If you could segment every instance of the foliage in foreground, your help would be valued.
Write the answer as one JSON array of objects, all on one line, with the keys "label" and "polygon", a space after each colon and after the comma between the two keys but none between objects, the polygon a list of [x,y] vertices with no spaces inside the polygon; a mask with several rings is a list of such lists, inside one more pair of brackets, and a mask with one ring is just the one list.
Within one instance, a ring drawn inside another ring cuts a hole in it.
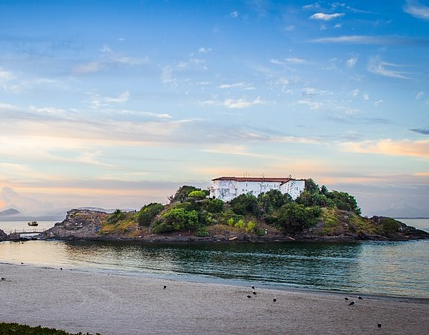
[{"label": "foliage in foreground", "polygon": [[[31,327],[27,325],[22,325],[15,323],[0,323],[0,334],[5,335],[19,334],[38,335],[69,335],[72,333],[68,333],[62,330],[57,330],[53,328],[47,328],[39,326],[35,327]],[[90,335],[89,332],[85,334]],[[81,332],[77,334],[82,334]]]},{"label": "foliage in foreground", "polygon": [[[288,234],[295,234],[312,228],[320,221],[326,222],[326,227],[321,233],[331,234],[347,225],[354,232],[367,231],[371,228],[368,219],[364,220],[360,215],[360,210],[354,197],[344,192],[330,191],[324,186],[320,187],[310,178],[306,183],[305,189],[299,197],[294,200],[287,194],[283,194],[277,190],[271,190],[256,197],[250,193],[241,195],[226,203],[218,199],[210,199],[208,190],[202,190],[193,186],[182,186],[173,196],[169,197],[170,203],[166,205],[151,203],[142,207],[139,211],[126,213],[117,210],[108,217],[101,233],[127,233],[132,234],[134,230],[136,235],[143,233],[191,232],[197,236],[210,236],[209,232],[215,225],[237,232],[263,235],[267,227]],[[379,232],[392,233],[398,229],[396,223],[388,222],[381,227]],[[350,218],[340,224],[337,218],[341,212],[347,212]]]}]

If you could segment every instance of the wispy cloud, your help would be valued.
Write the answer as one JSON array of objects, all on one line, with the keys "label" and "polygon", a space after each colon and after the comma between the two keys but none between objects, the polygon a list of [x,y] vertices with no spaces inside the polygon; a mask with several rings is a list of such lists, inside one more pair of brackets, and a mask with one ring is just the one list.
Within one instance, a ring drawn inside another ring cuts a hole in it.
[{"label": "wispy cloud", "polygon": [[258,97],[252,100],[247,100],[242,98],[238,99],[225,99],[224,101],[214,100],[207,100],[202,102],[203,105],[222,106],[233,109],[239,109],[251,107],[257,105],[261,105],[266,103],[259,97]]},{"label": "wispy cloud", "polygon": [[120,65],[123,66],[137,66],[148,63],[149,59],[148,57],[137,58],[120,55],[113,54],[110,49],[105,49],[108,47],[104,46],[101,52],[105,55],[101,59],[88,62],[76,65],[72,70],[72,74],[77,75],[85,75],[94,73],[111,68],[112,67]]},{"label": "wispy cloud", "polygon": [[429,135],[429,128],[423,129],[425,128],[417,128],[415,129],[410,129],[411,131],[421,134],[425,135]]},{"label": "wispy cloud", "polygon": [[340,147],[343,151],[352,152],[374,154],[378,154],[394,156],[407,156],[429,158],[429,140],[419,140],[415,141],[406,139],[402,140],[382,139],[384,140],[376,141],[348,142],[340,144]]},{"label": "wispy cloud", "polygon": [[376,56],[377,57],[372,57],[369,61],[367,68],[368,70],[369,71],[375,74],[380,75],[387,77],[405,79],[409,79],[408,77],[404,76],[404,72],[394,70],[391,68],[396,68],[401,67],[403,66],[399,65],[382,61],[380,57]]},{"label": "wispy cloud", "polygon": [[330,14],[320,13],[316,13],[312,15],[311,14],[310,19],[316,20],[329,21],[341,17],[345,15],[344,13],[336,13]]},{"label": "wispy cloud", "polygon": [[342,36],[326,37],[309,40],[310,43],[321,43],[350,44],[373,45],[429,45],[429,40],[425,38],[414,38],[395,36],[379,36],[357,35],[344,35]]},{"label": "wispy cloud", "polygon": [[404,11],[409,14],[417,18],[425,20],[429,20],[429,7],[421,4],[417,1],[413,0],[408,0],[405,2],[407,2],[405,6],[404,7]]}]

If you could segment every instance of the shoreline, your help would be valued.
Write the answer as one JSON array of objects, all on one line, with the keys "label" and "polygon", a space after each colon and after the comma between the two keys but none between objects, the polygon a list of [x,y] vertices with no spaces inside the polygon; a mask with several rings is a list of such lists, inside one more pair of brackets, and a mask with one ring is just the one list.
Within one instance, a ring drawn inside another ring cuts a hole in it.
[{"label": "shoreline", "polygon": [[354,332],[365,334],[376,332],[380,334],[415,334],[428,332],[427,317],[429,306],[429,299],[411,300],[407,299],[361,295],[363,299],[358,299],[356,295],[337,292],[313,292],[297,290],[280,290],[256,287],[254,295],[251,287],[197,282],[120,274],[34,266],[0,263],[0,291],[3,307],[0,313],[0,321],[63,329],[72,333],[85,332],[107,334],[218,334],[222,333],[235,334],[263,333],[278,334],[318,334],[325,333],[346,334]]}]

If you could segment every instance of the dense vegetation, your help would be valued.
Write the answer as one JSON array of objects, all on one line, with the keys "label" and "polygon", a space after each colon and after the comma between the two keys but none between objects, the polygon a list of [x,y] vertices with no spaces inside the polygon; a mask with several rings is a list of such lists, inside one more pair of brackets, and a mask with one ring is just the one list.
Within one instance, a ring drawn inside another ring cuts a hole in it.
[{"label": "dense vegetation", "polygon": [[312,180],[306,180],[305,189],[298,198],[294,200],[287,194],[282,194],[279,190],[274,190],[255,196],[249,193],[241,195],[226,203],[218,199],[210,199],[209,191],[190,186],[182,186],[173,196],[169,197],[170,203],[166,205],[155,203],[150,203],[134,213],[127,213],[117,210],[108,217],[106,226],[102,229],[104,233],[115,232],[132,233],[132,226],[138,235],[143,232],[154,233],[186,232],[192,233],[196,236],[209,236],[215,229],[262,235],[269,229],[293,235],[307,230],[316,226],[319,222],[323,222],[323,229],[318,232],[322,234],[334,234],[345,227],[353,233],[396,233],[401,225],[396,221],[391,219],[380,223],[379,227],[374,228],[367,219],[360,216],[360,209],[355,198],[347,193],[336,191],[330,191],[324,186],[320,187]]},{"label": "dense vegetation", "polygon": [[[5,335],[17,334],[46,335],[66,335],[71,334],[62,330],[58,330],[39,326],[35,327],[31,327],[27,325],[22,325],[15,323],[0,323],[0,334]],[[81,335],[83,333],[77,333]],[[84,333],[88,335],[90,333]]]}]

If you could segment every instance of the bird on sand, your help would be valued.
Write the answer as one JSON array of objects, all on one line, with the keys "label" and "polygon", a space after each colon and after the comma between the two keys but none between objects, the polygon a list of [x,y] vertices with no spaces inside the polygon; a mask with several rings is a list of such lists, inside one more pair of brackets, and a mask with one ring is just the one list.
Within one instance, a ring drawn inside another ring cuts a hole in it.
[{"label": "bird on sand", "polygon": [[348,300],[350,300],[346,297],[343,299]]},{"label": "bird on sand", "polygon": [[381,328],[381,324],[379,322],[377,326],[379,328]]},{"label": "bird on sand", "polygon": [[251,296],[249,295],[247,295],[247,298],[251,298]]},{"label": "bird on sand", "polygon": [[166,289],[167,287],[168,286],[164,285],[163,289]]},{"label": "bird on sand", "polygon": [[349,306],[351,306],[355,304],[355,302],[353,301],[349,303]]},{"label": "bird on sand", "polygon": [[358,299],[360,300],[364,299],[360,296],[358,296]]},{"label": "bird on sand", "polygon": [[274,297],[273,300],[273,302],[276,302],[276,297]]}]

